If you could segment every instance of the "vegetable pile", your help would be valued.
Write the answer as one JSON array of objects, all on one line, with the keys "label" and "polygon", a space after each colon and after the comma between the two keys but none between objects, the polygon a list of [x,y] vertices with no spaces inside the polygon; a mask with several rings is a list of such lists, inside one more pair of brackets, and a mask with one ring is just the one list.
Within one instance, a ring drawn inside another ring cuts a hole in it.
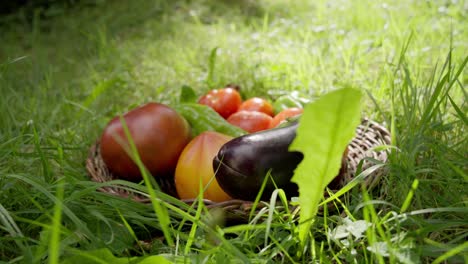
[{"label": "vegetable pile", "polygon": [[285,96],[276,101],[277,108],[275,109],[269,101],[260,97],[252,97],[242,102],[242,98],[240,94],[235,88],[230,87],[226,87],[222,89],[215,89],[210,91],[206,94],[199,98],[198,103],[211,107],[214,110],[231,124],[240,128],[249,133],[252,133],[273,128],[284,122],[288,118],[299,115],[303,112],[302,105],[296,104],[292,107],[288,106],[285,101]]},{"label": "vegetable pile", "polygon": [[171,106],[154,102],[140,106],[120,116],[114,117],[106,126],[101,137],[100,149],[103,160],[111,173],[119,178],[136,182],[142,181],[142,174],[135,162],[139,158],[149,173],[154,177],[173,179],[179,199],[195,199],[201,195],[205,199],[219,202],[233,199],[254,200],[262,188],[262,198],[267,199],[276,188],[282,188],[289,197],[297,195],[297,185],[291,182],[294,170],[303,158],[302,153],[288,150],[295,137],[298,124],[298,117],[303,113],[304,99],[301,103],[294,93],[280,96],[273,102],[261,97],[254,97],[243,100],[239,90],[231,86],[218,89],[214,89],[198,97],[190,87],[182,87],[180,103]]}]

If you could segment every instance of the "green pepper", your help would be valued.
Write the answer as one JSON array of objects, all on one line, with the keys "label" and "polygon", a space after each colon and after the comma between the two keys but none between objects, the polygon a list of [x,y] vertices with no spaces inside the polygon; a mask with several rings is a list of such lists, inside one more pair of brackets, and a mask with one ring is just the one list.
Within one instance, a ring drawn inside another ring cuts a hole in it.
[{"label": "green pepper", "polygon": [[193,88],[187,85],[183,85],[180,92],[179,103],[170,106],[174,109],[186,119],[190,125],[193,138],[205,131],[215,131],[229,136],[236,137],[246,134],[244,130],[230,124],[221,116],[211,108],[205,105],[196,103],[197,101],[197,95]]},{"label": "green pepper", "polygon": [[211,108],[207,106],[195,103],[183,103],[171,106],[188,121],[192,129],[192,136],[196,136],[205,131],[215,131],[229,136],[236,137],[246,134],[246,132],[238,127],[234,126],[229,123]]},{"label": "green pepper", "polygon": [[304,97],[297,91],[293,91],[293,92],[281,96],[276,99],[273,104],[274,109],[276,114],[280,112],[285,109],[295,107],[302,108],[311,101],[311,100]]}]

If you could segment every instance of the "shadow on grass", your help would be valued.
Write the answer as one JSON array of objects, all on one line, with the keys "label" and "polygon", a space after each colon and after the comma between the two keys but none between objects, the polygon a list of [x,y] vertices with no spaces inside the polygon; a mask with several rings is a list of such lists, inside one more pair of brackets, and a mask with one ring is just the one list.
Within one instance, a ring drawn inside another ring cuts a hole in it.
[{"label": "shadow on grass", "polygon": [[[0,65],[8,65],[17,69],[10,71],[12,80],[24,80],[17,82],[18,88],[36,84],[47,77],[47,68],[52,72],[60,71],[62,75],[69,75],[65,79],[74,78],[77,63],[97,57],[102,61],[102,55],[112,53],[111,41],[116,39],[120,41],[135,36],[148,34],[144,26],[150,23],[157,26],[156,38],[161,38],[172,35],[186,25],[183,21],[189,25],[195,23],[208,24],[215,23],[221,20],[236,23],[243,23],[247,24],[262,20],[266,12],[266,8],[259,1],[249,0],[203,0],[199,1],[187,0],[166,0],[137,2],[133,1],[91,1],[79,0],[70,2],[63,0],[53,1],[44,0],[36,2],[29,2],[7,15],[0,15],[0,32],[2,32],[0,50]],[[30,76],[24,78],[25,73]]]},{"label": "shadow on grass", "polygon": [[[166,26],[157,33],[163,35],[178,30],[171,25],[172,17],[181,17],[186,21],[195,23],[210,24],[220,20],[229,21],[234,17],[239,18],[248,24],[255,20],[262,19],[266,13],[266,8],[259,1],[249,0],[204,0],[200,1],[186,0],[166,0],[137,2],[133,1],[87,1],[83,0],[73,1],[58,0],[58,1],[44,0],[40,1],[19,1],[17,6],[10,4],[5,7],[2,15],[0,12],[0,31],[2,31],[2,47],[0,47],[0,63],[9,57],[13,58],[15,54],[9,51],[12,45],[17,50],[28,52],[34,46],[40,47],[42,42],[46,42],[50,38],[53,43],[63,39],[62,43],[69,41],[75,44],[85,35],[104,33],[95,31],[104,30],[110,38],[124,34],[128,31],[135,32],[143,25],[149,21],[160,21]],[[46,48],[51,45],[45,43]]]},{"label": "shadow on grass", "polygon": [[[117,1],[58,0],[54,1],[42,0],[21,7],[6,15],[0,15],[0,42],[0,72],[2,79],[1,94],[11,94],[10,102],[18,99],[35,97],[38,102],[50,100],[60,102],[64,97],[76,99],[82,96],[83,86],[89,86],[90,78],[77,78],[77,76],[92,76],[94,70],[105,76],[111,76],[116,72],[125,72],[127,58],[134,55],[129,51],[122,53],[116,45],[127,40],[136,41],[149,38],[146,34],[152,34],[151,39],[170,37],[182,27],[197,23],[206,24],[215,23],[220,20],[236,23],[249,23],[262,20],[267,8],[258,1],[250,0],[199,0]],[[25,102],[24,108],[30,109]]]},{"label": "shadow on grass", "polygon": [[[116,4],[109,1],[94,1],[78,0],[74,1],[64,0],[41,0],[35,1],[19,0],[17,1],[8,1],[0,4],[0,26],[11,23],[27,23],[32,24],[38,17],[45,20],[62,16],[72,16],[78,12],[86,12],[86,9],[98,9],[103,16],[108,17],[119,16],[123,15],[123,11],[131,15],[132,11],[141,7],[143,8],[134,14],[138,21],[141,22],[149,17],[155,18],[164,14],[169,15],[174,12],[190,9],[190,7],[199,6],[204,6],[208,12],[204,15],[226,16],[228,19],[234,10],[237,15],[243,15],[247,17],[263,17],[265,13],[265,7],[255,0],[206,0],[202,1],[182,0],[164,0],[142,3],[136,3],[133,1],[121,1],[119,5],[124,5],[130,9],[122,10],[115,9]],[[146,16],[150,14],[155,16]]]}]

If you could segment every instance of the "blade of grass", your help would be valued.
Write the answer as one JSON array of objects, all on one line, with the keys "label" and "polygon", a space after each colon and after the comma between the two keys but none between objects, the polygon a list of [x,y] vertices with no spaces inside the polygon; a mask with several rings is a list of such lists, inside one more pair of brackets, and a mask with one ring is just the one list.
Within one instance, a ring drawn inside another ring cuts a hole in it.
[{"label": "blade of grass", "polygon": [[62,201],[57,199],[58,198],[51,193],[43,186],[44,182],[40,182],[36,179],[32,179],[21,175],[10,174],[6,176],[9,178],[17,179],[28,184],[46,196],[50,200],[55,204],[61,203],[62,210],[65,215],[79,228],[83,230],[87,236],[92,236],[92,232],[88,229],[86,225],[71,209],[64,205]]},{"label": "blade of grass", "polygon": [[216,62],[218,47],[216,47],[212,49],[209,56],[208,65],[208,73],[207,77],[206,82],[209,87],[213,87],[215,83],[214,78],[214,74],[215,70]]},{"label": "blade of grass", "polygon": [[319,204],[319,206],[322,206],[338,198],[343,195],[349,191],[357,185],[362,182],[373,173],[387,164],[377,164],[368,168],[359,174],[343,187],[335,193],[331,195]]},{"label": "blade of grass", "polygon": [[174,243],[172,238],[172,234],[170,226],[170,220],[167,208],[162,205],[155,190],[152,185],[152,181],[150,180],[150,176],[142,161],[139,156],[138,151],[131,135],[128,127],[123,116],[120,116],[120,120],[122,124],[126,138],[130,148],[129,154],[136,163],[141,173],[148,191],[154,211],[158,218],[165,238],[169,246],[173,247]]},{"label": "blade of grass", "polygon": [[32,261],[32,255],[31,248],[24,244],[23,241],[24,236],[21,230],[15,222],[6,208],[0,203],[0,222],[3,226],[2,229],[3,229],[9,233],[12,238],[15,238],[15,242],[20,249],[22,250],[24,258],[23,260],[28,261]]},{"label": "blade of grass", "polygon": [[407,196],[403,203],[402,207],[401,205],[400,213],[404,213],[408,208],[409,207],[415,192],[417,189],[419,182],[419,180],[417,179],[415,179]]},{"label": "blade of grass", "polygon": [[460,167],[454,165],[453,163],[449,161],[445,161],[446,164],[456,172],[466,181],[468,181],[468,175],[467,173],[462,170],[464,169],[458,168]]},{"label": "blade of grass", "polygon": [[167,208],[190,220],[190,221],[195,223],[196,222],[198,226],[211,235],[212,235],[221,241],[223,245],[224,245],[232,251],[232,254],[244,262],[248,263],[249,259],[238,249],[233,245],[226,240],[220,233],[215,231],[207,225],[198,219],[178,207],[171,204],[166,204]]},{"label": "blade of grass", "polygon": [[[366,229],[366,237],[368,241],[369,247],[371,247],[375,246],[378,242],[378,235],[376,234],[377,224],[375,209],[372,204],[368,203],[371,200],[368,193],[364,186],[362,188],[363,197],[364,201],[366,204],[363,208],[363,216],[365,221],[369,223],[373,223],[372,227]],[[375,262],[374,257],[375,256],[377,257],[377,261],[380,263],[385,263],[382,255],[380,254],[372,254],[371,257],[371,261],[369,262]]]},{"label": "blade of grass", "polygon": [[294,260],[288,252],[281,244],[273,235],[270,235],[269,237],[270,239],[280,250],[287,258],[290,264],[291,263],[298,263],[298,262]]},{"label": "blade of grass", "polygon": [[451,104],[455,110],[460,120],[462,120],[466,127],[467,124],[468,126],[468,118],[465,112],[464,114],[463,112],[457,105],[453,100],[451,96],[449,95],[447,95],[447,97],[449,100]]},{"label": "blade of grass", "polygon": [[[434,260],[433,264],[437,264],[441,263],[445,261],[449,258],[454,256],[462,252],[464,252],[468,251],[468,242],[466,242],[464,243],[459,245],[453,248],[440,256]],[[465,259],[466,261],[466,258]]]},{"label": "blade of grass", "polygon": [[145,252],[138,238],[130,224],[128,222],[122,214],[118,208],[117,207],[117,212],[124,225],[130,234],[137,244],[141,251],[141,252]]},{"label": "blade of grass", "polygon": [[[264,247],[267,247],[268,243],[268,238],[271,231],[271,226],[273,219],[273,213],[274,213],[276,209],[276,205],[277,197],[279,193],[282,193],[283,197],[285,196],[284,191],[280,189],[275,189],[277,190],[274,190],[270,198],[268,217],[266,221],[266,229],[264,241]],[[286,208],[288,206],[287,202],[286,204]]]},{"label": "blade of grass", "polygon": [[[257,212],[257,216],[259,215],[257,211],[256,213],[257,208],[265,189],[268,180],[271,180],[271,171],[270,169],[267,173],[267,174],[263,181],[259,191],[255,199],[252,204],[251,211],[250,209],[248,221],[251,222],[253,222],[253,217]],[[246,240],[247,242],[249,235],[248,229],[245,233],[244,238],[245,242]]]},{"label": "blade of grass", "polygon": [[[200,177],[199,188],[199,194],[196,201],[198,203],[197,208],[195,215],[195,219],[197,219],[197,221],[193,222],[190,230],[186,244],[184,251],[184,254],[187,255],[189,254],[191,247],[195,238],[196,232],[198,227],[197,222],[201,220],[202,209],[204,208],[203,197],[203,193],[204,193],[202,180]],[[207,186],[205,187],[208,187],[208,183]]]},{"label": "blade of grass", "polygon": [[249,224],[240,224],[236,225],[223,228],[223,233],[228,234],[230,233],[235,234],[252,230],[266,230],[267,226],[266,224],[257,224],[253,225]]},{"label": "blade of grass", "polygon": [[50,230],[50,235],[48,253],[49,251],[48,263],[55,264],[59,263],[60,251],[60,236],[62,224],[61,225],[62,215],[62,210],[63,204],[62,204],[64,193],[64,183],[59,183],[56,188],[57,188],[56,199],[61,202],[55,203],[53,216],[52,220],[52,224]]},{"label": "blade of grass", "polygon": [[32,126],[34,138],[34,144],[39,157],[41,161],[43,173],[44,180],[47,182],[50,182],[51,180],[50,170],[48,162],[44,154],[40,145],[40,141],[38,133],[35,125],[33,124]]}]

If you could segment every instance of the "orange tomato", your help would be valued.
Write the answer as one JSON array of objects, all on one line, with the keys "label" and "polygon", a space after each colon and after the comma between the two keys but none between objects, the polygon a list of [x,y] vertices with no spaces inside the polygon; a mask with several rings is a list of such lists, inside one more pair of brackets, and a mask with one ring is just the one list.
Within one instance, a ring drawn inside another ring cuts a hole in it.
[{"label": "orange tomato", "polygon": [[276,115],[271,121],[269,125],[269,128],[273,128],[284,122],[285,122],[286,119],[292,117],[299,115],[303,113],[303,109],[301,108],[294,107],[292,108],[288,108],[283,110]]},{"label": "orange tomato", "polygon": [[235,113],[230,116],[227,120],[230,124],[237,126],[241,128],[250,133],[252,133],[268,129],[271,121],[272,117],[262,112],[247,111],[243,110]]},{"label": "orange tomato", "polygon": [[239,107],[238,111],[249,111],[262,112],[270,116],[274,116],[274,110],[272,104],[265,99],[258,97],[253,97],[243,102]]},{"label": "orange tomato", "polygon": [[203,197],[212,201],[219,202],[233,199],[223,191],[216,180],[213,168],[213,158],[217,155],[219,150],[224,144],[232,139],[232,137],[216,132],[209,131],[205,131],[189,142],[182,152],[177,163],[175,174],[175,184],[178,195],[182,199],[191,199],[196,198],[199,194],[200,189],[204,190]]}]

